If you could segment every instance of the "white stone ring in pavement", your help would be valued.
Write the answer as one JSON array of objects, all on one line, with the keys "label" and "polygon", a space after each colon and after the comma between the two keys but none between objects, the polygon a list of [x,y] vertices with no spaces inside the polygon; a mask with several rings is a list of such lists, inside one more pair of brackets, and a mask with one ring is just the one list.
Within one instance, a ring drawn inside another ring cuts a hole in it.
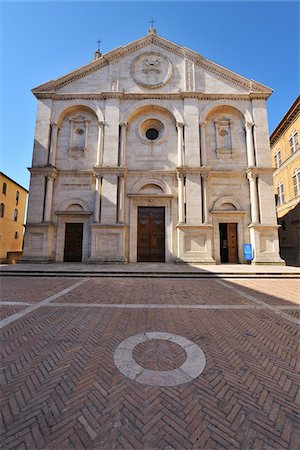
[{"label": "white stone ring in pavement", "polygon": [[[121,342],[114,352],[114,361],[118,369],[125,377],[142,384],[154,386],[174,386],[190,382],[201,374],[205,368],[206,362],[205,355],[199,346],[191,341],[183,337],[174,334],[162,332],[146,332],[146,333],[135,335],[128,338]],[[166,371],[152,370],[144,368],[135,361],[132,354],[135,347],[142,342],[147,342],[156,339],[165,340],[178,345],[186,352],[186,360],[181,366],[175,369]]]}]

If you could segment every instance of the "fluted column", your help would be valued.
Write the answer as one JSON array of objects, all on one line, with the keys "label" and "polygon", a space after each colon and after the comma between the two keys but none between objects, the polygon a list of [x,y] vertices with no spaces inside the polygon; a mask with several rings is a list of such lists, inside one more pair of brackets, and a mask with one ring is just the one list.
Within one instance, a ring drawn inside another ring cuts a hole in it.
[{"label": "fluted column", "polygon": [[203,223],[207,223],[208,221],[207,199],[207,174],[203,174],[201,175],[202,179],[202,201],[203,207],[202,211],[203,211],[202,215],[202,219]]},{"label": "fluted column", "polygon": [[206,165],[206,159],[207,161],[206,154],[206,121],[200,123],[200,148],[201,164],[202,166]]},{"label": "fluted column", "polygon": [[104,129],[104,122],[98,122],[98,135],[97,150],[96,165],[98,166],[103,164],[103,155]]},{"label": "fluted column", "polygon": [[96,178],[95,195],[94,215],[94,222],[98,223],[100,220],[100,198],[101,180],[101,176],[98,174],[96,174]]},{"label": "fluted column", "polygon": [[253,224],[255,224],[259,223],[259,216],[258,201],[257,188],[256,181],[256,177],[253,173],[249,172],[248,171],[247,177],[249,181],[250,187],[250,192],[251,212],[251,219]]},{"label": "fluted column", "polygon": [[49,164],[53,166],[55,166],[56,160],[57,145],[58,131],[59,130],[58,125],[58,124],[54,122],[52,123],[51,124],[51,142],[49,158]]},{"label": "fluted column", "polygon": [[44,219],[45,222],[50,222],[51,218],[52,203],[53,197],[53,191],[54,179],[56,178],[54,174],[53,173],[48,175],[47,176],[46,196],[45,202]]},{"label": "fluted column", "polygon": [[248,163],[248,167],[252,167],[255,166],[255,155],[254,151],[253,134],[253,126],[254,124],[250,122],[248,122],[245,124],[246,136],[247,155]]},{"label": "fluted column", "polygon": [[182,123],[177,123],[178,137],[178,166],[180,167],[184,165],[184,160],[183,143],[183,128],[184,124]]},{"label": "fluted column", "polygon": [[183,174],[179,173],[177,173],[178,183],[178,222],[180,223],[184,223],[184,178]]},{"label": "fluted column", "polygon": [[120,124],[122,125],[121,126],[120,131],[121,129],[120,136],[120,147],[119,164],[120,166],[124,166],[125,165],[126,155],[126,134],[127,124],[128,123],[124,122]]},{"label": "fluted column", "polygon": [[122,173],[118,175],[118,223],[124,223],[125,219],[125,178],[123,173]]}]

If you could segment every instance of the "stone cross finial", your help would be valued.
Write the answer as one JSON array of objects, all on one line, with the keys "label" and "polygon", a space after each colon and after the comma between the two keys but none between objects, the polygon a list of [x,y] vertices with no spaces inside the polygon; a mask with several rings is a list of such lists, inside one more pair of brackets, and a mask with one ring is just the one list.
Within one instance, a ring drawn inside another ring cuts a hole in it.
[{"label": "stone cross finial", "polygon": [[99,38],[97,41],[97,49],[94,54],[94,60],[99,59],[102,55],[100,49],[100,45],[102,41]]},{"label": "stone cross finial", "polygon": [[156,19],[155,21],[153,18],[148,22],[151,23],[151,27],[148,29],[148,33],[151,34],[157,34],[157,30],[154,27],[154,23],[156,23]]}]

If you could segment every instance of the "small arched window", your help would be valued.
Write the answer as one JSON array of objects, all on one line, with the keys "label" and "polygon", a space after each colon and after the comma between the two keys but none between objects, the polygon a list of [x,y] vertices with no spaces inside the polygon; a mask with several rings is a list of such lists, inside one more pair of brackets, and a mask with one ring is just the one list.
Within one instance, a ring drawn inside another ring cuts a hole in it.
[{"label": "small arched window", "polygon": [[2,188],[2,192],[5,196],[6,195],[7,189],[7,185],[4,181]]},{"label": "small arched window", "polygon": [[1,202],[0,209],[0,217],[3,218],[4,217],[5,205],[2,203]]},{"label": "small arched window", "polygon": [[16,191],[16,206],[18,206],[19,200],[19,191]]},{"label": "small arched window", "polygon": [[16,208],[14,211],[14,221],[17,221],[18,217],[18,211]]},{"label": "small arched window", "polygon": [[277,186],[277,206],[279,206],[283,205],[285,201],[284,192],[284,186],[282,182],[283,181],[280,181]]},{"label": "small arched window", "polygon": [[281,153],[280,149],[278,149],[275,154],[274,156],[275,162],[275,167],[278,168],[281,166],[282,162],[281,157]]},{"label": "small arched window", "polygon": [[294,171],[293,177],[293,181],[294,193],[295,197],[299,196],[300,194],[300,168],[296,168]]},{"label": "small arched window", "polygon": [[297,151],[295,150],[298,150],[299,146],[298,131],[295,129],[293,129],[289,139],[290,150],[292,154],[293,153]]}]

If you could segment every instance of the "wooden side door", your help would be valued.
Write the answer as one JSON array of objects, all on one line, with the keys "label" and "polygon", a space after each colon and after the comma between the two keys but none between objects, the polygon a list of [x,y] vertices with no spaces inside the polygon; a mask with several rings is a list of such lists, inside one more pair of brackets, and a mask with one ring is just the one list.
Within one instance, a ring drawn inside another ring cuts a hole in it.
[{"label": "wooden side door", "polygon": [[237,224],[235,223],[228,223],[227,225],[227,229],[228,249],[228,262],[231,263],[238,263],[238,252],[237,231]]},{"label": "wooden side door", "polygon": [[82,259],[82,251],[83,229],[83,223],[66,223],[65,236],[64,258],[64,262],[80,262]]},{"label": "wooden side door", "polygon": [[138,207],[138,227],[137,250],[137,262],[165,262],[165,207]]}]

